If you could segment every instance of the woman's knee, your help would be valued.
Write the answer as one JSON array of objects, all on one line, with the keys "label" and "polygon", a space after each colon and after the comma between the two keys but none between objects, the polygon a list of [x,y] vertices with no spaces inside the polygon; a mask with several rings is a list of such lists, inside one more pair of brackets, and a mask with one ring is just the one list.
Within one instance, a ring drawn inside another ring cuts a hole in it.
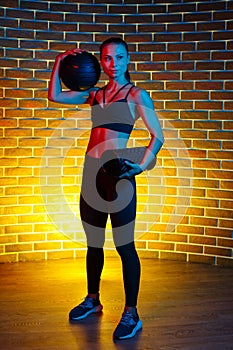
[{"label": "woman's knee", "polygon": [[137,254],[134,241],[129,243],[128,243],[124,245],[117,246],[116,249],[119,255],[123,257],[125,257],[129,256],[133,253],[136,253]]}]

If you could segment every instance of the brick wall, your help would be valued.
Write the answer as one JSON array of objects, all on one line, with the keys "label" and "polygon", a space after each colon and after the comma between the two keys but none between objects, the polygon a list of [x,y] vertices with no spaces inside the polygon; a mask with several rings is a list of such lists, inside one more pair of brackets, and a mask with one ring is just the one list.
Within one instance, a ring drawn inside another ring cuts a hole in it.
[{"label": "brick wall", "polygon": [[[233,35],[233,1],[158,0],[154,1],[113,0],[106,4],[99,0],[78,2],[70,1],[52,1],[0,0],[1,62],[1,131],[0,149],[1,195],[0,262],[7,262],[80,256],[84,254],[85,246],[80,241],[82,235],[78,211],[79,192],[83,157],[90,129],[89,112],[87,106],[67,106],[49,102],[47,98],[47,89],[51,70],[55,57],[58,53],[76,45],[97,55],[100,43],[107,37],[121,34],[128,43],[131,54],[130,72],[135,84],[147,90],[153,99],[165,136],[165,145],[159,154],[157,167],[148,173],[138,176],[138,217],[136,229],[137,244],[142,256],[233,266],[232,203],[232,161]],[[131,145],[148,144],[148,134],[142,123],[138,122],[132,136]],[[102,74],[99,86],[104,85],[106,77]],[[106,234],[110,234],[110,225]],[[107,241],[106,248],[111,248]]]}]

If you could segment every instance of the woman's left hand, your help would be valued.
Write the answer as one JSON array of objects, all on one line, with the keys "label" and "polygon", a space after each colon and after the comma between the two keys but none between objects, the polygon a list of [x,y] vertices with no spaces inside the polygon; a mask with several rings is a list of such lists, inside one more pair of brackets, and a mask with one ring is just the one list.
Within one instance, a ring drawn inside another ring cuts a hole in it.
[{"label": "woman's left hand", "polygon": [[137,164],[130,162],[126,160],[125,159],[126,170],[123,174],[119,176],[119,179],[130,179],[139,174],[143,172],[143,169]]}]

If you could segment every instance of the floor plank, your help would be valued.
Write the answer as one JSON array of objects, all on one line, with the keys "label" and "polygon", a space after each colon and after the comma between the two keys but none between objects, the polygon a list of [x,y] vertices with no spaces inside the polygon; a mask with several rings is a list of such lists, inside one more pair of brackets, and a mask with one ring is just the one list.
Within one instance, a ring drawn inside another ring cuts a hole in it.
[{"label": "floor plank", "polygon": [[101,301],[104,306],[103,313],[90,316],[86,319],[73,324],[68,321],[68,313],[70,309],[82,300],[86,293],[85,261],[81,258],[74,260],[56,260],[10,264],[0,264],[0,270],[1,282],[0,295],[1,312],[0,317],[0,350],[39,350],[43,349],[82,350],[210,350],[233,350],[233,269],[212,266],[171,261],[161,261],[154,259],[141,259],[142,269],[142,276],[138,308],[140,316],[143,322],[143,329],[134,339],[112,342],[112,334],[122,313],[124,298],[120,260],[116,257],[106,257],[101,284]]}]

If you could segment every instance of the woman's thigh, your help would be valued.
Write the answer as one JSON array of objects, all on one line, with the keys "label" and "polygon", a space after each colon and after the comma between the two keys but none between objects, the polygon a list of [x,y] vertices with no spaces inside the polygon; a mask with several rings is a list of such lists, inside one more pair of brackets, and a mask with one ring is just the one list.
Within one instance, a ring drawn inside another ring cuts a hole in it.
[{"label": "woman's thigh", "polygon": [[134,241],[135,220],[136,216],[136,187],[135,178],[130,180],[126,180],[118,186],[118,196],[120,196],[125,204],[122,209],[122,210],[114,212],[110,214],[114,241],[115,245],[118,246],[124,245],[130,243]]}]

